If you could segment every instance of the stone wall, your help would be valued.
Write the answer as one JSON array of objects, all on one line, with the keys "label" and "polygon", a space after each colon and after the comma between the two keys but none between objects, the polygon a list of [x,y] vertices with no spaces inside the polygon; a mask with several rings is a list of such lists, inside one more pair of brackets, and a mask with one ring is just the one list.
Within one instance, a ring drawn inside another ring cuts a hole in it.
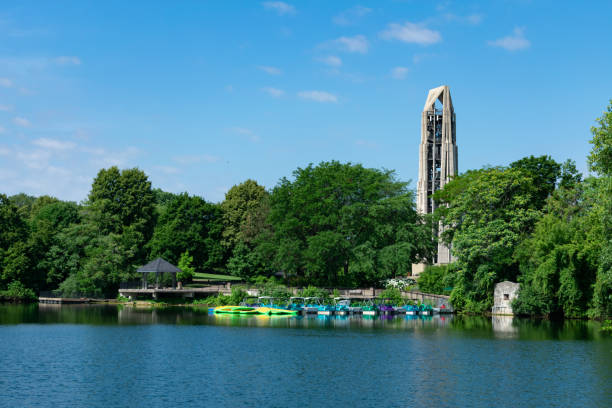
[{"label": "stone wall", "polygon": [[512,305],[512,301],[518,296],[519,285],[520,284],[508,281],[504,281],[499,283],[495,285],[494,294],[494,305],[492,309],[492,314],[497,315],[513,315]]}]

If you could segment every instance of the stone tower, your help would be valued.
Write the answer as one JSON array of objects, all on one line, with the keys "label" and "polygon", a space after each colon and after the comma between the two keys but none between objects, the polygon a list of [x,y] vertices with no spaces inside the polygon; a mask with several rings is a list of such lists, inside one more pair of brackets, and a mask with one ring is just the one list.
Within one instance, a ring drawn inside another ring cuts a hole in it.
[{"label": "stone tower", "polygon": [[[419,171],[417,189],[417,211],[422,214],[433,213],[436,207],[431,195],[436,191],[444,187],[458,171],[456,136],[456,121],[449,86],[441,86],[430,90],[422,113],[421,132],[421,142],[419,152]],[[438,247],[437,258],[433,261],[437,264],[444,264],[453,261],[448,247],[440,243]],[[424,269],[424,264],[413,265],[413,275],[418,274]],[[442,109],[436,108],[436,100],[442,104]]]}]

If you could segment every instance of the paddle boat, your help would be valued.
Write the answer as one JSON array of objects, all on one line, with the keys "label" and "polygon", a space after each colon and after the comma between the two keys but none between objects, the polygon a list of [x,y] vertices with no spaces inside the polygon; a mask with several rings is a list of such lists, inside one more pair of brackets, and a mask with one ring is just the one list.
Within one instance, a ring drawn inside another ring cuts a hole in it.
[{"label": "paddle boat", "polygon": [[425,316],[429,316],[433,315],[433,307],[430,305],[425,304],[421,304],[419,307],[419,314]]},{"label": "paddle boat", "polygon": [[350,306],[351,300],[348,298],[335,297],[337,298],[334,298],[335,305],[335,309],[334,311],[336,315],[341,316],[345,316],[349,314],[350,312]]},{"label": "paddle boat", "polygon": [[291,310],[297,311],[299,313],[303,312],[305,304],[304,299],[303,297],[291,297],[287,306],[286,305],[286,309]]},{"label": "paddle boat", "polygon": [[415,316],[419,314],[419,307],[415,305],[407,305],[403,307],[406,311],[406,315]]},{"label": "paddle boat", "polygon": [[434,307],[433,309],[433,313],[436,314],[447,314],[452,313],[452,312],[451,308],[445,306],[447,305],[443,304],[439,307]]},{"label": "paddle boat", "polygon": [[321,304],[320,298],[316,297],[305,297],[304,300],[304,306],[303,311],[305,314],[318,313],[318,308]]},{"label": "paddle boat", "polygon": [[[362,314],[362,307],[355,305],[355,299],[346,297],[335,297],[334,300],[336,304],[336,314],[340,315],[355,314]],[[345,310],[349,313],[343,313],[342,310]]]},{"label": "paddle boat", "polygon": [[375,316],[379,313],[378,307],[377,307],[372,299],[367,299],[362,307],[362,314],[365,316]]},{"label": "paddle boat", "polygon": [[349,306],[349,312],[352,314],[361,314],[362,312],[362,307],[359,302],[355,302],[355,299],[351,299],[351,302]]},{"label": "paddle boat", "polygon": [[259,296],[258,301],[260,306],[256,309],[262,314],[269,315],[297,315],[299,311],[286,309],[285,307],[280,305],[282,299],[269,296]]},{"label": "paddle boat", "polygon": [[394,314],[395,310],[392,304],[392,303],[391,299],[385,298],[381,299],[380,300],[378,306],[377,304],[380,313],[386,315],[390,314]]},{"label": "paddle boat", "polygon": [[280,304],[279,299],[271,296],[259,296],[257,299],[257,303],[258,303],[260,307],[279,308],[281,308]]},{"label": "paddle boat", "polygon": [[406,313],[406,309],[407,305],[403,305],[403,306],[393,306],[395,314],[404,314]]},{"label": "paddle boat", "polygon": [[317,313],[318,315],[329,316],[333,315],[335,311],[335,305],[325,304],[321,303],[318,307]]}]

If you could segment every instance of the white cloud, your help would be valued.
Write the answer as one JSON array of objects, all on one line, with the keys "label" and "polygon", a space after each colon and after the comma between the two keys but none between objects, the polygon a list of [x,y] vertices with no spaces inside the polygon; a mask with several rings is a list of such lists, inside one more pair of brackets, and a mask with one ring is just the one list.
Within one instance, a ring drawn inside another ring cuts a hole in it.
[{"label": "white cloud", "polygon": [[431,58],[435,56],[435,54],[421,53],[423,54],[415,54],[413,57],[413,62],[414,64],[418,64],[422,62],[427,59]]},{"label": "white cloud", "polygon": [[275,88],[269,87],[265,87],[261,90],[271,96],[279,98],[277,97],[279,97],[283,96],[285,93],[283,90]]},{"label": "white cloud", "polygon": [[493,41],[488,41],[488,44],[491,46],[503,48],[510,51],[515,51],[524,49],[529,48],[531,44],[530,41],[525,38],[524,33],[524,28],[520,27],[516,27],[514,30],[512,35],[506,36]]},{"label": "white cloud", "polygon": [[46,167],[51,155],[49,151],[36,150],[31,152],[26,152],[22,151],[17,153],[16,157],[20,161],[26,166],[33,169],[41,169]]},{"label": "white cloud", "polygon": [[106,150],[103,148],[82,147],[80,150],[85,153],[92,154],[92,155],[101,156],[105,154],[106,154]]},{"label": "white cloud", "polygon": [[332,55],[330,55],[330,56],[318,58],[318,62],[319,61],[329,66],[334,67],[339,67],[342,65],[342,61],[339,57]]},{"label": "white cloud", "polygon": [[15,117],[13,120],[14,123],[19,126],[24,127],[28,127],[31,125],[30,121],[25,118],[21,117]]},{"label": "white cloud", "polygon": [[434,44],[442,40],[441,34],[437,31],[428,29],[422,24],[418,24],[407,22],[402,25],[397,23],[390,23],[386,29],[380,33],[380,37],[386,40],[396,40],[407,43],[414,43],[422,45],[429,45]]},{"label": "white cloud", "polygon": [[471,14],[473,15],[466,16],[465,19],[468,23],[473,25],[477,25],[481,23],[483,19],[483,15],[479,14]]},{"label": "white cloud", "polygon": [[0,105],[0,111],[6,111],[4,112],[12,111],[13,107],[10,105]]},{"label": "white cloud", "polygon": [[448,21],[455,22],[472,25],[477,25],[481,23],[483,19],[483,14],[473,14],[465,16],[461,16],[451,13],[447,13],[442,16]]},{"label": "white cloud", "polygon": [[91,159],[90,158],[90,163],[98,167],[103,167],[105,168],[111,166],[123,167],[127,166],[134,165],[134,161],[133,159],[141,153],[141,150],[136,147],[130,146],[122,150],[111,152],[107,151],[105,155],[99,155]]},{"label": "white cloud", "polygon": [[[18,177],[18,173],[12,170],[2,169],[0,167],[0,180],[3,180],[14,179]],[[1,148],[0,150],[1,152]]]},{"label": "white cloud", "polygon": [[284,2],[278,1],[267,1],[262,3],[265,9],[276,11],[280,15],[290,15],[296,13],[295,7],[291,5]]},{"label": "white cloud", "polygon": [[154,168],[165,174],[171,175],[172,174],[176,174],[180,173],[180,170],[178,168],[170,166],[155,166]]},{"label": "white cloud", "polygon": [[68,177],[72,175],[72,173],[68,170],[64,168],[54,166],[50,165],[46,169],[47,174],[55,176]]},{"label": "white cloud", "polygon": [[258,66],[258,70],[259,69],[271,75],[279,75],[283,72],[280,69],[272,66]]},{"label": "white cloud", "polygon": [[337,103],[338,100],[336,95],[323,91],[319,91],[313,90],[315,91],[302,91],[297,94],[301,99],[312,100],[317,102],[326,103],[332,102],[333,103]]},{"label": "white cloud", "polygon": [[398,79],[402,80],[406,78],[409,69],[405,67],[398,66],[398,67],[393,68],[391,74],[394,79]]},{"label": "white cloud", "polygon": [[81,65],[81,61],[78,57],[74,56],[59,56],[54,59],[54,62],[59,65]]},{"label": "white cloud", "polygon": [[13,83],[10,79],[6,78],[0,78],[0,86],[3,87],[7,88],[12,86],[13,84]]},{"label": "white cloud", "polygon": [[42,148],[50,149],[55,150],[68,150],[73,149],[77,146],[73,142],[63,141],[58,140],[54,139],[44,138],[40,138],[33,141],[32,144]]},{"label": "white cloud", "polygon": [[372,10],[369,8],[358,5],[342,12],[338,15],[333,18],[333,22],[338,25],[343,26],[347,26],[357,24],[360,19],[371,12]]},{"label": "white cloud", "polygon": [[232,127],[231,130],[235,133],[241,134],[244,135],[252,135],[253,133],[253,131],[249,129],[240,127]]},{"label": "white cloud", "polygon": [[260,141],[260,137],[255,134],[251,129],[239,127],[234,127],[230,129],[231,131],[240,135],[247,136],[250,141],[255,143]]},{"label": "white cloud", "polygon": [[347,52],[354,53],[359,53],[364,54],[368,52],[369,45],[367,39],[362,35],[358,35],[351,37],[346,37],[344,36],[332,41],[340,49]]}]

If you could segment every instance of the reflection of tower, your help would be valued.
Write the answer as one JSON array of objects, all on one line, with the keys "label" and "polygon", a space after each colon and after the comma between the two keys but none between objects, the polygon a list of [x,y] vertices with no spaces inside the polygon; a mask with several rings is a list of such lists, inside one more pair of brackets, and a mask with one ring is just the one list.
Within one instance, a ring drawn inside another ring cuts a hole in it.
[{"label": "reflection of tower", "polygon": [[[431,194],[445,186],[458,171],[456,136],[456,121],[449,86],[441,86],[430,90],[422,113],[421,136],[421,141],[419,153],[419,172],[417,190],[417,211],[422,214],[432,214],[436,207]],[[449,263],[453,260],[450,252],[450,248],[441,243],[438,246],[438,252],[434,263],[439,264]],[[413,265],[413,275],[420,273],[425,265]],[[438,100],[442,105],[442,109],[435,107]]]}]

